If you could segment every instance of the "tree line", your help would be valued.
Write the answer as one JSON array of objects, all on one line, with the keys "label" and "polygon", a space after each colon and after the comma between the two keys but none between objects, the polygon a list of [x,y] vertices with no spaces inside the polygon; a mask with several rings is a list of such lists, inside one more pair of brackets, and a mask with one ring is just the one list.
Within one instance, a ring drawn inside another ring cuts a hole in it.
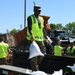
[{"label": "tree line", "polygon": [[55,24],[51,23],[50,25],[51,29],[62,30],[66,30],[67,34],[71,35],[69,34],[75,34],[75,22],[71,22],[73,23],[69,23],[64,26],[61,24]]},{"label": "tree line", "polygon": [[[54,23],[49,24],[51,28],[52,29],[56,30],[54,29],[59,30],[66,30],[67,34],[75,34],[75,22],[71,22],[73,23],[69,23],[64,26],[63,25],[59,23],[60,24],[52,24]],[[16,33],[20,31],[20,29],[12,29],[10,32],[10,34],[12,34]]]}]

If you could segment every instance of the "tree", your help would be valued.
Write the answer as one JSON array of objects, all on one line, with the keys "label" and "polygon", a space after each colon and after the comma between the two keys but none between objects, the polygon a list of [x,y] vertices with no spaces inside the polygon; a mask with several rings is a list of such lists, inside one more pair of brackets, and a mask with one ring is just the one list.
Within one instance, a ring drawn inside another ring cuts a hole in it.
[{"label": "tree", "polygon": [[75,22],[70,23],[66,24],[66,29],[71,32],[72,33],[70,34],[75,33]]},{"label": "tree", "polygon": [[62,30],[63,27],[62,24],[56,24],[58,30]]},{"label": "tree", "polygon": [[14,29],[13,28],[10,32],[10,34],[12,34],[16,33],[20,31],[18,28],[18,30]]},{"label": "tree", "polygon": [[53,30],[57,28],[58,27],[54,24],[50,24],[51,29],[53,29]]},{"label": "tree", "polygon": [[63,26],[62,30],[66,30],[66,27]]}]

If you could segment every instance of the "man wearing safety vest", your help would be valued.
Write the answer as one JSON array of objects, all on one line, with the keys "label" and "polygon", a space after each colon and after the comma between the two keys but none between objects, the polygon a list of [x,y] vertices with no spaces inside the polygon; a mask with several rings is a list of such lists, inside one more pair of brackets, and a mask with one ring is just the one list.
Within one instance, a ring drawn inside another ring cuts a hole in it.
[{"label": "man wearing safety vest", "polygon": [[[46,50],[44,43],[43,42],[45,37],[47,43],[48,41],[48,39],[47,39],[44,27],[45,23],[42,17],[40,16],[39,15],[41,11],[41,7],[39,6],[34,6],[34,14],[30,15],[27,19],[27,26],[28,24],[27,31],[27,36],[26,37],[29,42],[29,46],[32,42],[33,41],[35,41],[38,45],[39,46],[42,53],[44,54],[46,53],[45,49]],[[30,59],[30,60],[32,71],[36,71],[39,70],[39,66],[43,58],[43,56],[36,56],[38,57],[34,57]]]},{"label": "man wearing safety vest", "polygon": [[72,41],[70,41],[70,45],[66,50],[66,55],[68,56],[75,57],[75,49],[74,42]]},{"label": "man wearing safety vest", "polygon": [[63,48],[59,45],[61,45],[61,43],[58,39],[57,45],[54,46],[54,55],[57,56],[63,56],[61,55],[65,52],[63,52]]},{"label": "man wearing safety vest", "polygon": [[7,48],[9,47],[7,43],[4,43],[4,41],[3,37],[0,37],[0,65],[5,64],[7,64],[7,61],[8,53],[11,51]]}]

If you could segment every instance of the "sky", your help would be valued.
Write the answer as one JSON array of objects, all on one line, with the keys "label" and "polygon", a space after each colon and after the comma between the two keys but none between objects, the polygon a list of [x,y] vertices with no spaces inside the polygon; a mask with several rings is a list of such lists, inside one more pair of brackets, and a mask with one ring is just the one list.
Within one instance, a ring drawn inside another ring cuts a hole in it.
[{"label": "sky", "polygon": [[[8,30],[9,32],[13,29],[24,29],[25,25],[27,25],[27,17],[32,14],[33,14],[33,9],[34,3],[32,2],[35,2],[35,4],[41,6],[42,12],[41,10],[41,15],[51,16],[50,17],[48,21],[50,25],[50,23],[56,24],[60,24],[59,23],[63,25],[64,26],[69,23],[75,22],[75,0],[25,0],[27,1],[21,0],[0,0],[0,33],[6,33]],[[25,4],[24,6],[24,2],[26,2]],[[26,15],[26,17],[23,16]],[[25,10],[25,14],[24,12]]]}]

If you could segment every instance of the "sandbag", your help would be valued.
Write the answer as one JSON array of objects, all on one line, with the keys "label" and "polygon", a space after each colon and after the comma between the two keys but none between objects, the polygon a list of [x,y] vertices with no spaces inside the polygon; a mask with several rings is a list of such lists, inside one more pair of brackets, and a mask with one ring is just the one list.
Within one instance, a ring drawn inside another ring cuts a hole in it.
[{"label": "sandbag", "polygon": [[35,71],[30,74],[32,75],[47,75],[45,72],[41,71]]},{"label": "sandbag", "polygon": [[30,59],[37,56],[44,56],[44,55],[41,51],[38,45],[35,41],[33,41],[30,46],[29,49],[30,55],[29,53],[29,58],[27,59]]},{"label": "sandbag", "polygon": [[28,69],[27,68],[25,73],[30,74],[31,74],[30,70]]},{"label": "sandbag", "polygon": [[60,71],[53,71],[55,72],[51,75],[62,75],[63,73],[62,69],[58,70]]}]

